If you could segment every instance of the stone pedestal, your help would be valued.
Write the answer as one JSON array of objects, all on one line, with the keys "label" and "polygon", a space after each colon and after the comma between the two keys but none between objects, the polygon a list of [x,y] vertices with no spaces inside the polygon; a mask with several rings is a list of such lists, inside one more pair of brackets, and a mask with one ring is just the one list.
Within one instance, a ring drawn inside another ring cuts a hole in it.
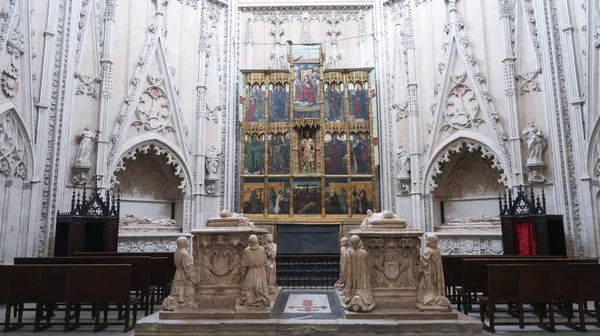
[{"label": "stone pedestal", "polygon": [[409,229],[393,228],[388,224],[386,229],[379,229],[375,227],[365,230],[352,230],[349,235],[358,235],[361,239],[365,249],[368,253],[369,260],[372,266],[371,281],[374,300],[377,308],[414,308],[416,303],[420,257],[421,238],[423,233],[416,229]]},{"label": "stone pedestal", "polygon": [[247,241],[250,235],[255,234],[263,247],[266,240],[267,230],[255,227],[243,217],[222,218],[208,219],[206,228],[196,229],[191,231],[193,238],[193,254],[195,266],[198,272],[200,288],[196,296],[200,307],[207,308],[229,309],[234,310],[236,306],[236,300],[240,294],[240,286],[242,281],[241,264],[244,250],[248,245]]}]

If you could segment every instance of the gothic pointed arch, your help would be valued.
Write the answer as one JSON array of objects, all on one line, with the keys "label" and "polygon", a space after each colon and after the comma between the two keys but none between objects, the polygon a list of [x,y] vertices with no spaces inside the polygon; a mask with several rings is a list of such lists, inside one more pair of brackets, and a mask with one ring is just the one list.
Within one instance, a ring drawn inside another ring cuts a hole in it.
[{"label": "gothic pointed arch", "polygon": [[[450,142],[462,136],[456,134],[474,134],[467,136],[483,139],[480,143],[488,143],[495,148],[494,156],[503,163],[504,176],[511,176],[512,162],[507,143],[507,134],[499,121],[499,114],[492,101],[491,93],[487,87],[485,77],[477,64],[475,54],[469,46],[469,42],[464,30],[465,22],[461,17],[455,22],[446,23],[445,28],[447,39],[443,44],[444,58],[438,65],[438,70],[441,74],[441,81],[436,84],[434,88],[435,99],[430,108],[433,117],[431,123],[427,125],[427,139],[424,151],[424,163],[434,162],[439,149],[444,147]],[[424,188],[428,188],[428,180],[423,184]]]},{"label": "gothic pointed arch", "polygon": [[32,145],[26,125],[20,114],[17,112],[16,107],[11,100],[6,100],[0,103],[0,174],[8,178],[17,178],[24,181],[30,179],[34,170],[33,163]]},{"label": "gothic pointed arch", "polygon": [[125,142],[130,142],[131,139],[140,135],[151,135],[158,139],[168,139],[181,154],[180,159],[184,164],[191,161],[191,147],[189,141],[189,131],[186,125],[180,105],[179,90],[175,84],[175,69],[171,66],[165,42],[166,29],[159,24],[151,24],[148,29],[147,41],[129,86],[125,101],[120,112],[112,137],[107,165],[108,169],[114,167],[119,153]]},{"label": "gothic pointed arch", "polygon": [[190,173],[183,159],[183,153],[180,149],[176,147],[174,143],[167,138],[159,136],[140,135],[140,136],[130,139],[123,145],[124,150],[120,151],[114,164],[110,169],[111,175],[111,187],[118,183],[116,174],[125,169],[125,161],[130,160],[135,160],[139,154],[144,154],[162,156],[166,159],[166,163],[173,168],[174,174],[179,181],[178,189],[184,194],[190,194],[191,190],[192,182]]},{"label": "gothic pointed arch", "polygon": [[470,152],[476,152],[480,153],[481,157],[490,160],[492,169],[498,172],[499,182],[508,187],[509,183],[507,171],[507,163],[499,153],[500,149],[494,142],[478,133],[471,131],[463,131],[453,135],[445,140],[434,150],[430,160],[426,163],[426,167],[424,175],[423,194],[430,194],[438,187],[434,179],[441,174],[443,164],[450,161],[451,156],[465,149]]}]

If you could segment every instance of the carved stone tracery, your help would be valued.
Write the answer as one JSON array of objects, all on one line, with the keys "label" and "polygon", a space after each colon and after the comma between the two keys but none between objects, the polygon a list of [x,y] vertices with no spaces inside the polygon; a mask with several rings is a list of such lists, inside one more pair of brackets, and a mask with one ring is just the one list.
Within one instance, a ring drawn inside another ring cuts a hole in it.
[{"label": "carved stone tracery", "polygon": [[30,160],[31,151],[29,147],[29,142],[26,133],[21,124],[17,121],[17,117],[14,110],[9,110],[0,116],[0,174],[8,178],[16,177],[25,181],[28,177],[31,169]]}]

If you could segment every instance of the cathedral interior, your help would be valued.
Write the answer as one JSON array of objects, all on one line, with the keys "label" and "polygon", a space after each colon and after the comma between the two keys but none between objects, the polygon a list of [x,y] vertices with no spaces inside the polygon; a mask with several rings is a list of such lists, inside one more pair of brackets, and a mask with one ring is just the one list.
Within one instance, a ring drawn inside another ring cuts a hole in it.
[{"label": "cathedral interior", "polygon": [[67,253],[61,246],[67,237],[60,219],[89,195],[106,195],[109,206],[92,206],[95,216],[105,211],[119,218],[117,226],[90,230],[84,244],[94,244],[92,235],[115,235],[110,242],[118,252],[174,252],[177,236],[189,237],[224,209],[245,217],[274,236],[283,255],[339,253],[339,237],[349,236],[372,213],[388,211],[403,219],[409,228],[438,235],[441,255],[502,255],[515,248],[503,239],[506,200],[524,192],[556,225],[563,254],[570,257],[600,257],[600,6],[597,0],[51,0],[0,0],[0,264],[12,264],[15,258],[56,256]]}]

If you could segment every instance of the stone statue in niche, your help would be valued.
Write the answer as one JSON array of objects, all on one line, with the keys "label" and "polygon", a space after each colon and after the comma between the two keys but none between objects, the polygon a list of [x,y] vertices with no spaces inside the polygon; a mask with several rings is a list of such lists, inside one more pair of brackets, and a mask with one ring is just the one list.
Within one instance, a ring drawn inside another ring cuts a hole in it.
[{"label": "stone statue in niche", "polygon": [[370,269],[368,259],[368,252],[364,250],[362,242],[359,236],[353,235],[350,239],[350,244],[351,248],[346,252],[345,269],[345,302],[346,309],[356,312],[369,312],[373,310],[375,305],[371,288],[370,273]]},{"label": "stone statue in niche", "polygon": [[343,237],[340,241],[341,248],[340,249],[340,274],[339,278],[335,284],[334,286],[337,288],[343,289],[345,286],[345,269],[346,255],[349,249],[348,244],[349,246],[349,241],[347,237]]},{"label": "stone statue in niche", "polygon": [[176,221],[172,219],[164,219],[152,218],[144,216],[137,216],[130,214],[126,214],[124,218],[119,218],[119,225],[142,225],[157,226],[176,227]]},{"label": "stone statue in niche", "polygon": [[174,262],[177,269],[172,284],[171,291],[168,297],[164,299],[162,306],[164,310],[171,311],[177,308],[197,308],[198,304],[196,298],[197,273],[194,265],[193,258],[187,251],[188,245],[188,241],[186,237],[179,237],[176,241],[177,249],[174,255]]},{"label": "stone statue in niche", "polygon": [[267,234],[266,238],[267,242],[265,245],[265,251],[267,258],[266,268],[267,278],[267,282],[269,289],[269,294],[273,294],[276,293],[277,286],[276,279],[276,265],[277,245],[274,241],[272,234]]},{"label": "stone statue in niche", "polygon": [[426,237],[427,246],[421,254],[421,259],[420,263],[422,272],[417,294],[417,309],[424,311],[428,310],[439,311],[452,311],[451,303],[445,296],[445,288],[442,261],[441,253],[437,246],[438,242],[438,238],[435,234],[431,234]]},{"label": "stone statue in niche", "polygon": [[78,150],[76,154],[75,165],[77,167],[91,167],[91,161],[90,161],[93,150],[94,143],[97,139],[95,134],[91,131],[87,124],[82,131],[78,133],[76,137],[79,142],[79,146]]},{"label": "stone statue in niche", "polygon": [[270,306],[269,292],[265,267],[267,260],[265,249],[259,245],[259,241],[257,235],[250,235],[248,242],[249,246],[244,251],[242,265],[243,280],[241,286],[241,293],[236,302],[240,306],[260,308],[266,308]]},{"label": "stone statue in niche", "polygon": [[534,122],[529,122],[527,127],[523,130],[522,134],[525,135],[528,152],[527,165],[544,165],[543,152],[546,146],[546,141],[542,132],[538,127],[534,125]]},{"label": "stone statue in niche", "polygon": [[219,159],[219,155],[216,150],[215,146],[211,146],[206,155],[206,168],[208,173],[207,178],[209,180],[216,180],[219,178],[218,173]]},{"label": "stone statue in niche", "polygon": [[397,166],[398,172],[396,178],[399,181],[410,179],[409,171],[410,167],[410,160],[408,152],[403,146],[404,145],[400,144],[396,151],[397,155]]}]

